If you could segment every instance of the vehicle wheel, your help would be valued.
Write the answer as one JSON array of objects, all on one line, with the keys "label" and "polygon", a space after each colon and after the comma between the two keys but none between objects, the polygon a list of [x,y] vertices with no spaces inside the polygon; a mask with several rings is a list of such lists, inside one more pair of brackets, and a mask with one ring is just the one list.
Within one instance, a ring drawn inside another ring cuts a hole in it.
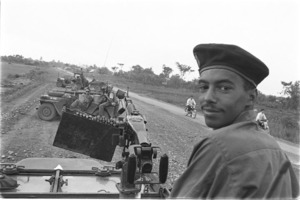
[{"label": "vehicle wheel", "polygon": [[45,103],[41,104],[38,110],[38,114],[39,118],[46,121],[50,121],[54,119],[57,115],[57,113],[53,105],[49,103]]}]

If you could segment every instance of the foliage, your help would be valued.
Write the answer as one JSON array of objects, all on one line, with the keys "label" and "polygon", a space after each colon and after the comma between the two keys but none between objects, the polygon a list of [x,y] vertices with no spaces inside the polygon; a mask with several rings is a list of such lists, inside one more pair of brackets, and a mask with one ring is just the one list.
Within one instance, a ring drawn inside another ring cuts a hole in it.
[{"label": "foliage", "polygon": [[184,82],[177,73],[176,75],[173,75],[168,82],[170,87],[175,88],[180,88],[183,82]]},{"label": "foliage", "polygon": [[15,79],[20,77],[23,75],[17,74],[8,74],[7,78],[10,79]]},{"label": "foliage", "polygon": [[117,66],[114,66],[110,68],[112,69],[115,74],[116,72],[118,69],[118,67]]},{"label": "foliage", "polygon": [[287,83],[283,81],[282,80],[283,89],[282,93],[287,96],[287,97],[283,103],[286,108],[295,109],[299,109],[300,91],[299,85],[300,87],[300,81],[295,81],[294,83],[290,82],[291,83]]},{"label": "foliage", "polygon": [[25,58],[21,55],[15,55],[11,56],[1,56],[1,61],[7,62],[10,63],[16,63],[28,65],[39,65],[40,61],[38,60],[34,60],[31,58]]},{"label": "foliage", "polygon": [[98,68],[97,71],[99,74],[103,74],[112,75],[112,72],[106,67],[100,67],[102,68]]},{"label": "foliage", "polygon": [[184,79],[185,74],[188,72],[193,72],[193,70],[191,70],[191,67],[187,65],[181,64],[178,62],[176,62],[176,64],[180,72],[182,80],[183,79]]},{"label": "foliage", "polygon": [[161,72],[163,78],[169,78],[171,73],[173,72],[173,69],[165,65],[164,64],[162,68],[163,68],[162,74]]}]

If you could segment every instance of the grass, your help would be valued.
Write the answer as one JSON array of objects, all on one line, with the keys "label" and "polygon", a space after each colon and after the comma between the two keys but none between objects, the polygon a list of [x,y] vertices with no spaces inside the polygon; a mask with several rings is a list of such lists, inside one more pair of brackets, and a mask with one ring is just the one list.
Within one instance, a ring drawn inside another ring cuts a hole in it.
[{"label": "grass", "polygon": [[31,66],[22,64],[17,64],[15,63],[9,64],[5,62],[1,62],[1,79],[2,79],[6,78],[9,74],[12,75],[16,74],[16,71],[19,75],[28,73],[29,71],[36,68],[35,66]]},{"label": "grass", "polygon": [[299,139],[299,131],[300,133],[299,126],[299,115],[296,111],[286,110],[278,110],[270,108],[265,108],[265,113],[269,121],[270,133],[272,135],[275,137],[283,139],[292,142],[296,144],[300,144]]},{"label": "grass", "polygon": [[9,101],[25,93],[30,91],[34,88],[40,85],[44,80],[42,75],[47,74],[47,71],[37,67],[19,64],[12,63],[12,64],[5,63],[1,63],[1,85],[2,89],[1,94],[1,100],[4,101]]}]

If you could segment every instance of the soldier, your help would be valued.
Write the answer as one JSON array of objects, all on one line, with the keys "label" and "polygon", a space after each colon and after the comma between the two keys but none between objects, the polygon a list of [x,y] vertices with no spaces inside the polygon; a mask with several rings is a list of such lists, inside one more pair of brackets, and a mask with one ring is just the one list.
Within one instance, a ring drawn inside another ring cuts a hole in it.
[{"label": "soldier", "polygon": [[190,198],[214,198],[229,199],[254,198],[259,199],[263,198],[284,199],[296,198],[299,193],[299,186],[298,181],[292,167],[291,163],[286,155],[281,149],[275,140],[262,129],[255,120],[254,105],[257,95],[257,91],[256,86],[269,74],[269,70],[265,64],[253,55],[238,46],[223,44],[200,44],[195,47],[193,51],[195,57],[198,63],[200,76],[199,84],[200,90],[199,94],[200,106],[203,112],[206,125],[213,130],[199,141],[194,147],[193,151],[189,159],[187,168],[175,183],[171,192],[171,197]]},{"label": "soldier", "polygon": [[187,112],[186,115],[187,115],[196,108],[196,103],[192,94],[187,100],[186,104],[186,108]]},{"label": "soldier", "polygon": [[80,76],[81,84],[82,88],[85,88],[89,86],[89,82],[85,77],[83,74],[83,72],[81,68],[81,72],[79,76]]},{"label": "soldier", "polygon": [[93,98],[90,94],[90,92],[89,88],[85,88],[85,93],[77,99],[70,105],[70,109],[73,110],[86,111],[89,106],[93,100]]},{"label": "soldier", "polygon": [[72,81],[72,90],[75,91],[82,89],[83,89],[83,86],[82,81],[80,77],[80,75],[76,74],[72,80],[71,83]]},{"label": "soldier", "polygon": [[107,90],[105,94],[106,96],[106,100],[105,102],[100,104],[99,107],[99,115],[100,117],[104,116],[104,109],[107,107],[112,106],[114,107],[113,112],[113,116],[110,117],[115,118],[117,117],[117,113],[119,105],[118,100],[114,91],[113,92],[113,87],[112,85],[108,85],[107,88]]},{"label": "soldier", "polygon": [[268,121],[264,112],[264,108],[263,110],[262,108],[258,114],[257,113],[256,120],[260,126],[264,129],[269,129],[268,122]]}]

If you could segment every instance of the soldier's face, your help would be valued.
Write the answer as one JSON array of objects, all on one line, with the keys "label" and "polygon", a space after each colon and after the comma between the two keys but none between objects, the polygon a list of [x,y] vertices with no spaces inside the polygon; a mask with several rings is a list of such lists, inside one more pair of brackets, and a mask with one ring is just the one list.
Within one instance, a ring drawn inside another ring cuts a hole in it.
[{"label": "soldier's face", "polygon": [[245,111],[253,102],[253,98],[251,98],[249,92],[245,91],[244,86],[244,82],[242,78],[237,74],[228,70],[222,69],[210,69],[202,72],[199,83],[200,90],[199,93],[200,106],[204,114],[205,121],[208,127],[215,129],[221,128],[228,125],[232,124],[241,112]]}]

